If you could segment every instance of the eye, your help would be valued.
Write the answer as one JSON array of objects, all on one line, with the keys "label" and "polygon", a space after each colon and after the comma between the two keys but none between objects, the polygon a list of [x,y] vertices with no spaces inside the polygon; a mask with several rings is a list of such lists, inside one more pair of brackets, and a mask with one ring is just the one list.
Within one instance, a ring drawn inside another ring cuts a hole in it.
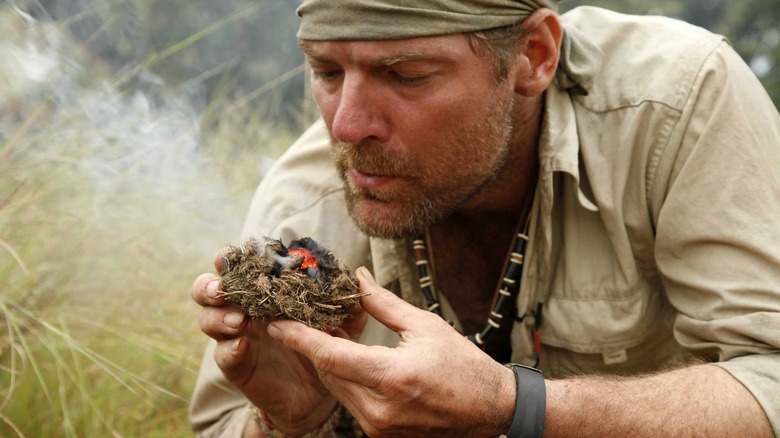
[{"label": "eye", "polygon": [[418,85],[424,81],[428,76],[417,76],[405,75],[395,71],[391,71],[390,74],[394,80],[403,85]]},{"label": "eye", "polygon": [[331,81],[337,79],[341,75],[342,71],[337,69],[326,69],[322,70],[312,70],[312,73],[316,79],[326,82]]}]

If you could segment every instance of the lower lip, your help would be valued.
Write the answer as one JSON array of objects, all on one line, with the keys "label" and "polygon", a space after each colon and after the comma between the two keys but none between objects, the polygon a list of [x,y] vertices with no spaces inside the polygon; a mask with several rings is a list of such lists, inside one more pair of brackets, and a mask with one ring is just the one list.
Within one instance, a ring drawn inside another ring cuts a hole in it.
[{"label": "lower lip", "polygon": [[350,181],[355,187],[363,189],[374,190],[380,189],[387,185],[402,179],[401,177],[393,176],[370,174],[363,173],[353,168],[348,170],[348,174]]}]

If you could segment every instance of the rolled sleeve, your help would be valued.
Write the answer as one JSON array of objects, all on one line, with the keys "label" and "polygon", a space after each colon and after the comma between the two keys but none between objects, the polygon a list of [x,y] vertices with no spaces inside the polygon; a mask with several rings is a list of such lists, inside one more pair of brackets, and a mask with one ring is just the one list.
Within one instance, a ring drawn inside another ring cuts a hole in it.
[{"label": "rolled sleeve", "polygon": [[778,417],[780,413],[780,376],[777,371],[780,367],[780,353],[775,354],[755,355],[744,356],[714,364],[726,370],[749,390],[765,411],[776,436],[780,436],[780,421]]},{"label": "rolled sleeve", "polygon": [[216,342],[210,339],[205,350],[200,370],[189,408],[189,420],[198,438],[235,437],[241,436],[250,416],[247,399],[228,381],[224,377],[213,358]]}]

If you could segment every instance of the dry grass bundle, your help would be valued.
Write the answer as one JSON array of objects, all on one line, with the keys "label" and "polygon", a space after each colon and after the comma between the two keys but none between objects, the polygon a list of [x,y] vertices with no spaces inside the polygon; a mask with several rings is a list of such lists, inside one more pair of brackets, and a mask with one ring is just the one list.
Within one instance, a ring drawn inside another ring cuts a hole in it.
[{"label": "dry grass bundle", "polygon": [[299,321],[311,327],[320,328],[338,326],[350,313],[351,309],[358,304],[361,294],[357,281],[347,268],[339,268],[338,263],[332,253],[310,238],[294,239],[287,248],[280,240],[267,239],[261,240],[251,239],[241,245],[231,247],[223,259],[222,275],[222,289],[227,299],[239,305],[252,317],[265,318],[284,318]]}]

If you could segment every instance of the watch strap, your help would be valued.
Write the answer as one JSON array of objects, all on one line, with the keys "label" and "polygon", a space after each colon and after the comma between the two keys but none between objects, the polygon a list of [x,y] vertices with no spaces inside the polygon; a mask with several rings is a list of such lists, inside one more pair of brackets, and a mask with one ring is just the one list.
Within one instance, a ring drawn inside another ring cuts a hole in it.
[{"label": "watch strap", "polygon": [[520,364],[512,363],[505,365],[514,371],[517,388],[517,392],[513,417],[507,434],[507,438],[541,438],[543,435],[546,404],[546,388],[544,378],[540,370]]}]

